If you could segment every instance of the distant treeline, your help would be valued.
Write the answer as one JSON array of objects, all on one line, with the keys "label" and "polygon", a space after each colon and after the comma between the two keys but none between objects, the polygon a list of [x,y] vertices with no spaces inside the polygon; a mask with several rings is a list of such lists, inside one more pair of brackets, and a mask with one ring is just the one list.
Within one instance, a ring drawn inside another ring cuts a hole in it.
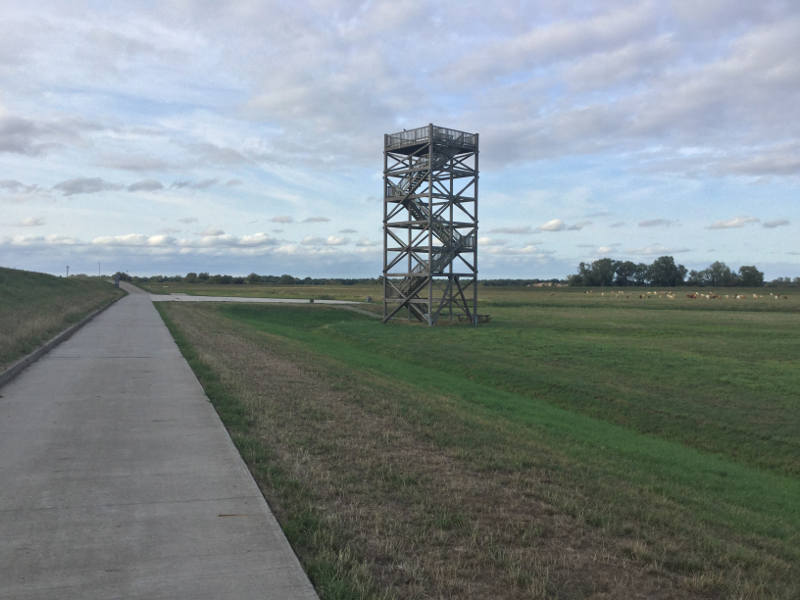
[{"label": "distant treeline", "polygon": [[[383,284],[383,277],[369,278],[313,278],[309,277],[301,278],[287,274],[279,275],[261,275],[254,273],[244,276],[235,276],[224,274],[211,274],[207,272],[190,272],[185,275],[155,275],[147,277],[131,276],[127,273],[119,272],[114,275],[125,281],[135,281],[147,283],[157,283],[172,282],[196,284],[196,283],[229,284],[316,285],[356,285]],[[493,287],[566,285],[566,281],[557,279],[535,279],[500,279],[480,280],[480,285]]]},{"label": "distant treeline", "polygon": [[246,276],[235,276],[224,274],[211,274],[207,272],[189,272],[185,276],[177,275],[170,276],[160,275],[155,275],[147,277],[132,277],[125,273],[116,273],[123,280],[155,283],[172,282],[180,282],[194,284],[232,284],[236,285],[249,284],[298,285],[349,285],[378,283],[380,278],[313,278],[309,277],[301,278],[287,274],[279,275],[260,275],[253,272]]},{"label": "distant treeline", "polygon": [[[662,256],[650,264],[604,258],[588,263],[580,262],[577,273],[569,277],[569,284],[575,286],[650,286],[669,287],[685,285],[696,287],[710,286],[715,287],[733,286],[748,287],[760,287],[764,285],[764,274],[754,266],[742,266],[735,272],[723,262],[714,262],[706,269],[689,271],[682,265],[676,264],[672,256]],[[800,285],[800,279],[779,278],[769,284],[774,285]]]},{"label": "distant treeline", "polygon": [[481,285],[489,287],[505,287],[520,286],[524,287],[539,286],[546,287],[551,286],[566,285],[565,281],[556,278],[552,279],[536,279],[498,279],[482,280],[480,281]]},{"label": "distant treeline", "polygon": [[[672,256],[663,256],[649,264],[603,258],[590,263],[580,263],[577,273],[565,280],[532,278],[485,279],[479,281],[480,285],[488,287],[554,287],[568,284],[572,286],[672,286],[686,285],[696,287],[713,286],[759,287],[763,285],[781,287],[800,287],[800,278],[781,277],[765,283],[763,273],[754,266],[741,266],[738,271],[732,271],[725,263],[715,262],[706,269],[699,271],[689,271],[682,265],[676,264]],[[383,283],[383,278],[300,278],[288,274],[276,275],[261,275],[254,273],[244,276],[190,272],[185,275],[155,275],[148,277],[131,276],[123,271],[114,274],[124,281],[155,283],[172,282],[196,284],[208,283],[215,284],[330,285],[378,285]]]}]

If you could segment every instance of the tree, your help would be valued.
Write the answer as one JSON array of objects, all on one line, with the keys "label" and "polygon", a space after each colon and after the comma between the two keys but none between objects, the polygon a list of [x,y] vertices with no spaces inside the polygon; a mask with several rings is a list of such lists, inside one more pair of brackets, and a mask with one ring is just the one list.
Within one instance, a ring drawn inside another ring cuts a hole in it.
[{"label": "tree", "polygon": [[717,261],[712,263],[706,271],[706,280],[709,286],[728,286],[734,284],[735,280],[735,276],[724,262]]},{"label": "tree", "polygon": [[196,272],[190,272],[188,273],[187,273],[184,279],[187,283],[194,283],[196,282],[198,277]]},{"label": "tree", "polygon": [[199,281],[203,281],[204,282],[209,280],[210,276],[208,272],[200,272],[197,277]]},{"label": "tree", "polygon": [[692,286],[700,286],[704,285],[704,271],[690,270],[686,284]]},{"label": "tree", "polygon": [[619,286],[627,286],[633,283],[632,279],[636,273],[637,265],[631,261],[616,261],[615,278],[615,283]]},{"label": "tree", "polygon": [[254,272],[251,272],[247,277],[247,282],[250,284],[254,284],[259,283],[260,279],[259,275]]},{"label": "tree", "polygon": [[755,266],[741,266],[739,270],[739,284],[746,287],[762,287],[764,280],[764,274],[758,270]]},{"label": "tree", "polygon": [[646,285],[649,280],[649,267],[644,263],[637,263],[633,276],[636,285],[642,286]]},{"label": "tree", "polygon": [[662,256],[655,260],[648,270],[648,276],[652,285],[661,286],[675,286],[683,284],[686,273],[686,268],[682,265],[676,265],[672,256]]},{"label": "tree", "polygon": [[609,258],[603,258],[594,261],[592,264],[591,269],[593,285],[606,286],[612,286],[616,269],[615,261]]}]

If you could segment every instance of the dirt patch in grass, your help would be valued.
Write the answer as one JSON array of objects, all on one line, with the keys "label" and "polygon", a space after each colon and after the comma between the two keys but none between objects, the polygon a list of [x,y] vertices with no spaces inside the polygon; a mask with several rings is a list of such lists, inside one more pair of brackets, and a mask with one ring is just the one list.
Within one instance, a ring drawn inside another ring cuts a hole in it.
[{"label": "dirt patch in grass", "polygon": [[[593,516],[582,509],[593,501],[565,472],[564,458],[532,443],[507,448],[513,441],[494,423],[467,419],[453,411],[447,397],[416,398],[420,391],[389,380],[352,373],[283,339],[254,332],[221,316],[212,306],[160,305],[183,347],[323,598],[681,598],[721,596],[718,578],[698,564],[669,570],[663,563],[664,554],[636,535],[636,528],[614,535],[590,522]],[[438,418],[412,408],[417,401],[432,407]],[[508,456],[516,457],[517,468],[507,469]],[[668,541],[680,555],[679,541]],[[489,434],[476,434],[483,427]]]}]

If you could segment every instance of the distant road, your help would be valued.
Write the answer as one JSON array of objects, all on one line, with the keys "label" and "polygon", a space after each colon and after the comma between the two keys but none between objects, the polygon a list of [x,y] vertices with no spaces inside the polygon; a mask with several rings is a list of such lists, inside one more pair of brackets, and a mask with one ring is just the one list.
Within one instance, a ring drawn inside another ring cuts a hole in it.
[{"label": "distant road", "polygon": [[256,485],[215,412],[145,292],[123,283],[129,294],[0,390],[0,599],[50,598],[231,599],[261,598],[310,600],[318,598]]}]

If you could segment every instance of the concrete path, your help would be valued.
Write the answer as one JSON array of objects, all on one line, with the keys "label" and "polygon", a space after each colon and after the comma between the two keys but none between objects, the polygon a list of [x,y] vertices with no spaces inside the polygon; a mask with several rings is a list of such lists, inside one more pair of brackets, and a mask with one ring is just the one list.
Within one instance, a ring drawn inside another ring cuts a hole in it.
[{"label": "concrete path", "polygon": [[0,390],[0,599],[126,598],[157,599],[314,599],[318,598],[219,419],[146,294],[133,291]]}]

